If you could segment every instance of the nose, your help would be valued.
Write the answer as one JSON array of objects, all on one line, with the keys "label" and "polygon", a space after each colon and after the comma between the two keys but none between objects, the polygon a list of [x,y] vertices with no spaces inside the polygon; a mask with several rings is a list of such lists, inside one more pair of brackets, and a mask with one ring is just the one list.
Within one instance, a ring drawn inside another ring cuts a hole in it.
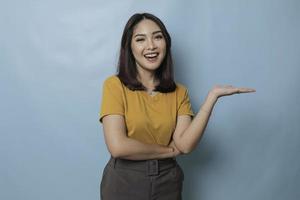
[{"label": "nose", "polygon": [[155,42],[151,39],[149,39],[147,45],[147,49],[151,49],[151,50],[156,48],[156,46]]}]

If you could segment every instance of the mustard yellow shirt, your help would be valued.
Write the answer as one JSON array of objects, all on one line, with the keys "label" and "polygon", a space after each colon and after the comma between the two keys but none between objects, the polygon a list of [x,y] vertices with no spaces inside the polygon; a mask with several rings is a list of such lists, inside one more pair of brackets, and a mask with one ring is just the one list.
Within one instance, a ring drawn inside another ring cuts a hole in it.
[{"label": "mustard yellow shirt", "polygon": [[157,92],[153,97],[145,91],[132,91],[124,85],[116,75],[112,75],[104,81],[101,107],[99,115],[101,124],[104,116],[111,114],[116,114],[123,115],[125,120],[127,131],[127,136],[145,143],[167,145],[169,144],[176,125],[176,120],[178,115],[187,115],[194,116],[190,102],[187,88],[183,84],[176,83],[177,87],[174,92],[165,93]]}]

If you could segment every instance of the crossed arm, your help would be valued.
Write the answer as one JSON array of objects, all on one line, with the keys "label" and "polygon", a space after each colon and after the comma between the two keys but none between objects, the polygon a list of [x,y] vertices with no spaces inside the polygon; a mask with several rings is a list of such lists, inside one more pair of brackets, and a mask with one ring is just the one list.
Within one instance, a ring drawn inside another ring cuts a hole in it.
[{"label": "crossed arm", "polygon": [[176,153],[172,147],[164,146],[156,144],[147,144],[131,138],[127,137],[124,119],[123,115],[107,115],[102,119],[104,129],[105,141],[107,145],[109,151],[113,157],[116,157],[133,160],[159,159],[171,157],[174,157]]},{"label": "crossed arm", "polygon": [[187,154],[194,150],[201,138],[204,132],[210,117],[213,108],[219,97],[240,93],[255,92],[255,89],[245,88],[236,88],[230,85],[228,86],[221,86],[217,85],[209,92],[204,102],[193,120],[189,115],[184,115],[178,116],[175,130],[173,134],[172,140],[169,146],[165,146],[154,144],[146,144],[136,140],[126,137],[126,131],[124,117],[120,115],[108,115],[103,118],[103,123],[105,140],[109,151],[113,157],[117,157],[134,160],[159,159],[178,156],[181,153]]}]

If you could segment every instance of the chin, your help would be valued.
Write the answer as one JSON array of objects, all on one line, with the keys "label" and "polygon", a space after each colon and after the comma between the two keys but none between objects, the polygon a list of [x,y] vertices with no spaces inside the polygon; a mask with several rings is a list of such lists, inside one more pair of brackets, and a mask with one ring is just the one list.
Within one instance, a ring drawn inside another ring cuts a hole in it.
[{"label": "chin", "polygon": [[148,65],[145,65],[147,69],[152,70],[156,70],[160,67],[160,63],[159,65],[150,65],[152,66]]}]

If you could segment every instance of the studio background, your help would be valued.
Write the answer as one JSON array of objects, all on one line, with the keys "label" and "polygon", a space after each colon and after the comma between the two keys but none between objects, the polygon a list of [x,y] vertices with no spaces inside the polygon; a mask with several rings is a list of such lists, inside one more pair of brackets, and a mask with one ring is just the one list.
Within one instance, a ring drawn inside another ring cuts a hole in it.
[{"label": "studio background", "polygon": [[295,200],[300,199],[300,161],[299,157],[300,143],[300,80],[300,38],[300,0],[241,0],[157,1],[90,1],[55,1],[46,0],[40,1],[0,0],[0,79],[1,102],[0,131],[0,200],[50,200],[54,199],[91,200],[99,199],[99,186],[103,168],[109,157],[104,141],[102,127],[98,121],[103,81],[109,76],[115,73],[122,32],[125,24],[131,15],[137,12],[149,12],[158,16],[165,24],[171,35],[176,81],[186,85],[188,89],[194,113],[198,111],[208,92],[215,84],[229,84],[255,88],[258,92],[224,97],[217,102],[205,133],[197,149],[191,154],[177,159],[185,171],[184,200],[280,200],[284,199]]}]

